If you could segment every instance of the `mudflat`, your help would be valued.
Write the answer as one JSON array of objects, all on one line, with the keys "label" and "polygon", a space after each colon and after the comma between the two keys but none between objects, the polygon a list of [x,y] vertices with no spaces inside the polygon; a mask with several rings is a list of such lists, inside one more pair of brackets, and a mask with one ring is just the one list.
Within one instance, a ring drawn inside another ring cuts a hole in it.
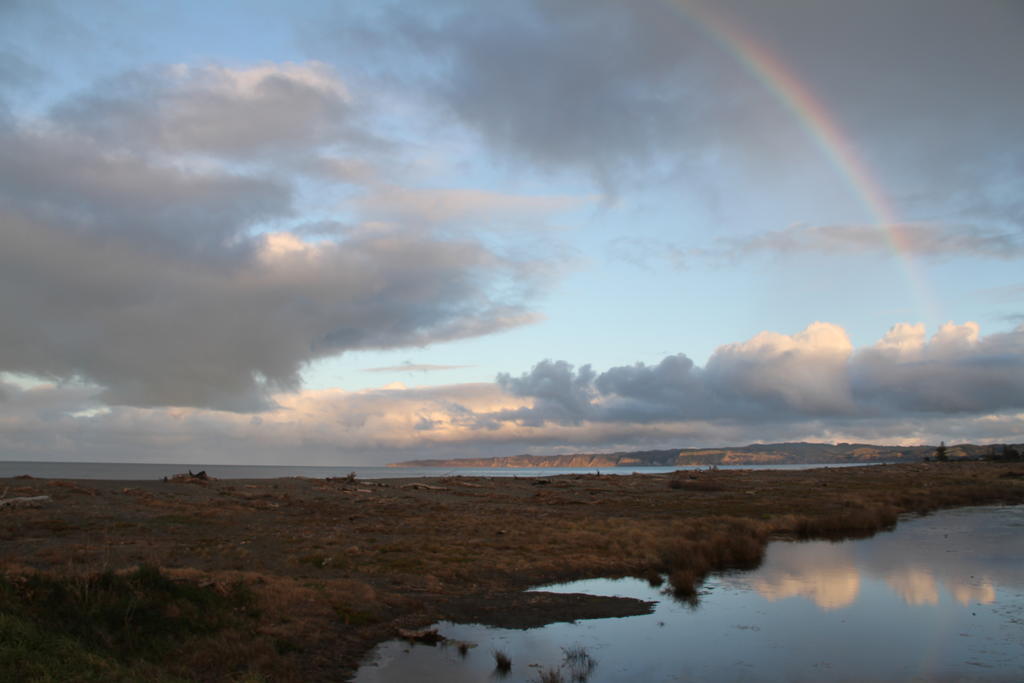
[{"label": "mudflat", "polygon": [[[683,471],[656,475],[568,475],[546,478],[333,479],[110,481],[16,478],[0,480],[3,498],[49,498],[0,508],[0,568],[5,576],[0,606],[21,621],[0,626],[29,634],[49,648],[76,648],[101,679],[154,674],[169,680],[346,680],[373,644],[442,619],[524,628],[560,620],[643,613],[648,604],[620,598],[522,593],[527,587],[560,580],[629,575],[645,577],[682,597],[695,599],[695,587],[709,571],[757,566],[767,542],[779,538],[839,538],[869,535],[896,523],[899,515],[973,504],[1024,503],[1024,463],[950,462],[800,470]],[[99,575],[127,577],[119,591],[138,594],[122,619],[131,627],[148,586],[160,586],[166,602],[146,624],[159,630],[162,618],[178,626],[161,635],[162,650],[146,650],[116,634],[118,616],[102,633],[42,610],[40,595],[54,596],[52,612],[68,601],[98,602]],[[206,603],[204,595],[245,595],[221,607],[232,614],[192,629],[182,620]],[[171,582],[165,586],[143,576],[140,566]],[[174,585],[198,591],[179,597]]]}]

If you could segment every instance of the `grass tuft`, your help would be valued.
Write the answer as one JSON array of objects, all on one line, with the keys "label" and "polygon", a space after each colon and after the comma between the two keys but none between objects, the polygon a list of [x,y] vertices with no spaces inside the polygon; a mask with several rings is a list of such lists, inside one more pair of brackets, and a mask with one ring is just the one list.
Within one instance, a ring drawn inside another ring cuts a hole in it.
[{"label": "grass tuft", "polygon": [[502,673],[506,673],[510,671],[512,666],[511,660],[505,652],[501,650],[496,649],[492,652],[495,662],[496,670]]},{"label": "grass tuft", "polygon": [[538,672],[538,679],[539,683],[564,683],[564,678],[559,668],[551,668],[544,671]]},{"label": "grass tuft", "polygon": [[596,666],[597,662],[591,657],[586,648],[580,645],[577,645],[570,648],[563,648],[564,666],[568,669],[570,680],[574,683],[585,683]]}]

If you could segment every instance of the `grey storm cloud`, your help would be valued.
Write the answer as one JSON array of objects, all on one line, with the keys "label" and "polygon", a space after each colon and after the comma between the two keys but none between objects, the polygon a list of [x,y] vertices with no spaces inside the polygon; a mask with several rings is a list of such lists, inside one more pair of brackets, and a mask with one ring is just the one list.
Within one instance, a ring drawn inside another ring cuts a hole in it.
[{"label": "grey storm cloud", "polygon": [[291,214],[291,188],[277,180],[229,173],[225,171],[187,171],[153,162],[145,156],[111,154],[94,141],[75,136],[43,133],[13,125],[0,129],[0,193],[6,210],[56,225],[70,235],[91,235],[100,240],[121,239],[147,249],[187,251],[223,255],[227,247],[254,224]]},{"label": "grey storm cloud", "polygon": [[595,374],[589,365],[582,366],[577,372],[569,362],[545,360],[539,363],[527,374],[517,378],[505,373],[498,374],[497,384],[510,394],[521,397],[530,397],[536,399],[536,408],[514,412],[524,424],[536,426],[549,419],[562,423],[577,424],[588,418],[594,392],[592,385]]},{"label": "grey storm cloud", "polygon": [[364,145],[385,144],[360,125],[360,114],[343,85],[326,65],[315,63],[258,66],[239,71],[214,65],[157,67],[116,76],[98,84],[55,107],[52,116],[57,123],[106,145],[164,149],[171,152],[188,152],[245,160],[272,158],[277,162],[299,151],[303,162],[309,164],[307,150],[334,143]]},{"label": "grey storm cloud", "polygon": [[82,377],[106,387],[108,402],[138,405],[185,405],[247,410],[260,408],[266,388],[296,388],[301,367],[312,359],[353,349],[392,348],[485,334],[529,321],[531,315],[520,306],[492,298],[487,287],[504,275],[530,277],[526,267],[503,261],[477,244],[435,241],[411,234],[359,238],[274,255],[272,242],[255,240],[254,255],[228,264],[150,253],[126,244],[95,239],[9,215],[2,216],[0,262],[0,317],[8,322],[0,330],[0,369],[42,376]]},{"label": "grey storm cloud", "polygon": [[[552,423],[512,424],[508,415],[498,417],[486,407],[502,396],[499,386],[485,383],[412,388],[385,388],[360,392],[314,391],[279,396],[283,405],[258,417],[221,411],[105,406],[95,387],[69,383],[25,388],[0,381],[4,419],[0,435],[0,450],[13,459],[49,459],[118,462],[160,458],[159,462],[210,463],[210,453],[216,453],[219,462],[279,463],[282,451],[297,461],[313,464],[377,464],[426,457],[487,457],[523,453],[555,453],[677,447],[682,444],[715,446],[782,441],[939,442],[1020,442],[1023,433],[1021,416],[1010,411],[999,414],[955,413],[900,414],[891,408],[869,420],[862,416],[822,417],[795,415],[777,421],[756,421],[734,415],[694,421],[684,417],[652,422],[589,422],[566,426]],[[658,366],[630,366],[646,377]]]},{"label": "grey storm cloud", "polygon": [[[501,156],[545,169],[585,171],[606,188],[637,177],[647,183],[659,170],[674,169],[696,183],[715,175],[726,186],[740,174],[767,183],[811,160],[820,167],[828,163],[801,117],[786,101],[785,84],[772,83],[765,73],[781,68],[821,104],[824,115],[879,175],[878,180],[911,213],[929,212],[928,219],[950,218],[979,203],[991,204],[997,218],[1019,223],[1019,170],[1024,150],[1007,142],[1017,137],[1024,90],[1016,86],[1024,56],[1024,7],[1015,0],[903,0],[793,2],[665,0],[522,0],[480,10],[474,3],[446,3],[442,12],[409,5],[391,8],[357,33],[339,28],[335,39],[379,51],[390,45],[417,49],[427,65],[406,78],[411,87],[421,87]],[[766,54],[776,61],[760,72],[748,62]],[[1018,191],[990,191],[996,179]]]},{"label": "grey storm cloud", "polygon": [[508,394],[534,399],[532,406],[490,414],[486,417],[536,427],[547,423],[575,425],[585,422],[656,422],[690,420],[747,420],[759,422],[788,422],[830,418],[848,420],[908,418],[915,415],[980,415],[1024,408],[1024,325],[1010,332],[978,337],[976,325],[948,325],[926,341],[923,326],[898,325],[874,346],[854,350],[840,327],[817,322],[796,336],[763,333],[748,341],[719,347],[702,369],[683,354],[669,356],[653,367],[642,363],[596,372],[587,364],[578,369],[564,361],[543,361],[522,376],[499,375],[497,382]]},{"label": "grey storm cloud", "polygon": [[565,166],[590,172],[603,182],[613,181],[622,167],[652,161],[663,133],[678,124],[685,89],[677,87],[688,51],[678,35],[672,9],[665,3],[635,3],[630,7],[608,2],[568,3],[506,3],[483,14],[467,7],[448,15],[448,21],[436,22],[405,18],[395,24],[408,40],[430,58],[451,66],[434,84],[436,96],[459,118],[505,154],[544,166]]},{"label": "grey storm cloud", "polygon": [[853,358],[850,369],[851,388],[860,403],[874,407],[878,415],[894,409],[904,413],[932,413],[963,414],[993,412],[1024,407],[1024,325],[1019,325],[1012,331],[972,339],[970,329],[947,326],[918,352],[907,353],[899,344],[901,340],[918,336],[913,326],[896,326],[879,345],[860,350]]},{"label": "grey storm cloud", "polygon": [[[242,71],[208,68],[197,76],[190,70],[163,90],[150,80],[138,92],[119,90],[115,101],[79,94],[46,119],[0,121],[0,347],[0,370],[62,380],[79,379],[101,388],[106,403],[141,406],[190,406],[246,411],[272,407],[271,392],[298,389],[301,369],[312,360],[354,349],[389,349],[482,335],[535,320],[525,303],[539,277],[549,272],[536,261],[503,256],[465,234],[449,239],[415,224],[414,217],[384,229],[355,229],[310,240],[288,230],[289,222],[302,223],[293,205],[294,180],[270,170],[241,170],[232,163],[190,163],[185,151],[230,160],[246,158],[247,150],[273,158],[314,157],[339,138],[317,125],[344,110],[343,87],[320,67],[287,65]],[[109,114],[111,125],[124,125],[125,145],[106,145],[113,132],[100,125]]]}]

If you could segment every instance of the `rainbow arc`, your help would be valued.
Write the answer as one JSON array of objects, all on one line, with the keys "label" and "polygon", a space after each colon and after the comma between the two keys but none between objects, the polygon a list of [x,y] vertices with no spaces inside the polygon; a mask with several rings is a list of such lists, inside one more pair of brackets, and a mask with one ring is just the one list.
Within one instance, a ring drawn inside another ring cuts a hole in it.
[{"label": "rainbow arc", "polygon": [[907,283],[920,311],[935,321],[935,307],[927,293],[926,280],[912,254],[912,246],[901,229],[901,222],[886,194],[847,133],[843,129],[836,117],[787,63],[720,7],[712,9],[689,0],[669,0],[672,5],[682,10],[685,17],[701,29],[771,93],[796,119],[870,214],[877,228],[882,231],[890,247],[901,263]]}]

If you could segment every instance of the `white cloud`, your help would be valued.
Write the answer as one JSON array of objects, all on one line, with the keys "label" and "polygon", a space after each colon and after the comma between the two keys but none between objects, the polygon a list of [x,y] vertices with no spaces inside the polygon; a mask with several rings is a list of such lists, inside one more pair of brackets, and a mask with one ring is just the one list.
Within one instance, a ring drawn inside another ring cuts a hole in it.
[{"label": "white cloud", "polygon": [[846,375],[847,363],[853,348],[844,330],[837,325],[817,322],[793,336],[764,331],[746,342],[719,347],[709,360],[706,370],[707,381],[716,393],[742,401],[753,401],[764,404],[776,404],[781,408],[805,414],[844,414],[851,411],[852,403]]},{"label": "white cloud", "polygon": [[973,413],[1022,407],[1024,400],[1024,324],[1011,332],[981,337],[977,323],[968,322],[962,325],[944,324],[931,339],[926,339],[923,326],[896,325],[877,345],[858,351],[850,365],[850,377],[854,392],[865,409],[932,412],[939,413]]},{"label": "white cloud", "polygon": [[498,383],[515,396],[533,398],[533,405],[490,417],[535,426],[547,424],[674,422],[704,420],[726,424],[735,419],[757,424],[804,424],[812,420],[831,419],[836,429],[856,430],[854,423],[859,420],[881,424],[924,414],[980,416],[1024,409],[1024,325],[1013,331],[981,337],[976,323],[943,325],[931,339],[925,339],[924,326],[899,324],[873,346],[855,350],[841,326],[819,322],[794,335],[763,332],[746,341],[723,345],[713,353],[704,369],[696,366],[684,355],[669,356],[657,365],[624,366],[597,373],[589,365],[576,370],[567,361],[544,361],[519,378],[501,375]]}]

